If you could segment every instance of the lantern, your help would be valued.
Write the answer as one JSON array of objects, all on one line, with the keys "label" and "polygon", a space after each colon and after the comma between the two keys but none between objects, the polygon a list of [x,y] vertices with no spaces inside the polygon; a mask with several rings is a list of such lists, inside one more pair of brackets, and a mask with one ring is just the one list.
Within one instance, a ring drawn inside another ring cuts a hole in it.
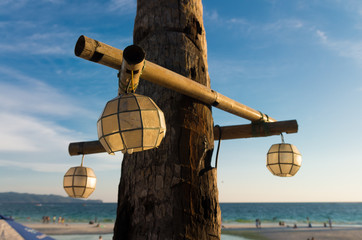
[{"label": "lantern", "polygon": [[83,157],[81,166],[73,167],[68,170],[64,176],[63,185],[64,189],[68,195],[69,196],[73,198],[87,198],[92,194],[95,189],[96,185],[96,177],[92,169],[87,167],[83,167],[83,163],[84,155]]},{"label": "lantern", "polygon": [[141,151],[152,149],[159,146],[166,133],[166,127],[164,115],[162,111],[158,107],[149,97],[133,93],[125,93],[111,100],[107,103],[103,112],[97,123],[98,137],[101,144],[109,154],[119,151],[130,154]]},{"label": "lantern", "polygon": [[293,144],[284,143],[283,135],[282,137],[282,143],[272,145],[269,150],[267,154],[267,167],[271,173],[277,176],[284,177],[289,177],[293,176],[297,173],[301,166],[302,159],[299,150]]}]

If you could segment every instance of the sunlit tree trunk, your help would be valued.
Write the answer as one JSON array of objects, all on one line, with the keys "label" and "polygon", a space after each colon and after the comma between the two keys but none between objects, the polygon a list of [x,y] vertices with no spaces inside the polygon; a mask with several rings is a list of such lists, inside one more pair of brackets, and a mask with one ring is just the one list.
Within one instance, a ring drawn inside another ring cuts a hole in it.
[{"label": "sunlit tree trunk", "polygon": [[[185,96],[142,80],[136,92],[151,97],[164,112],[167,124],[166,136],[158,149],[133,154],[124,156],[120,183],[117,216],[114,231],[114,239],[131,239],[135,240],[156,239],[162,240],[171,239],[182,239],[205,240],[220,239],[220,227],[221,219],[218,199],[217,178],[216,169],[211,167],[211,156],[214,145],[211,107]],[[142,47],[146,52],[146,59],[158,64],[210,87],[207,60],[207,48],[202,16],[203,11],[201,0],[138,0],[134,32],[134,43]]]}]

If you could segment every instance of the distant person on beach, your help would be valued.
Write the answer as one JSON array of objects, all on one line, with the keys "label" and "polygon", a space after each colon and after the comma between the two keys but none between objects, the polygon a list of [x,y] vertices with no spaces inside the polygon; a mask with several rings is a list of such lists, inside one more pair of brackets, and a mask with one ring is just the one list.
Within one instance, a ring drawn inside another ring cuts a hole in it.
[{"label": "distant person on beach", "polygon": [[307,221],[309,229],[310,228],[312,228],[311,221],[310,223],[309,217],[307,217]]},{"label": "distant person on beach", "polygon": [[257,219],[255,221],[256,228],[259,228],[259,221],[261,220]]},{"label": "distant person on beach", "polygon": [[57,222],[56,221],[56,216],[53,216],[53,223]]},{"label": "distant person on beach", "polygon": [[332,228],[332,222],[331,218],[328,219],[329,227]]}]

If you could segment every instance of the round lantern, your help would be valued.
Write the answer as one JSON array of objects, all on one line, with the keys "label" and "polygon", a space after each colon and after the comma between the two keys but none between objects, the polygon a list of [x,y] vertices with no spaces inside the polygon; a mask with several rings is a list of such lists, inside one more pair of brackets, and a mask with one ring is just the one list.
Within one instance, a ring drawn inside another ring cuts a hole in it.
[{"label": "round lantern", "polygon": [[98,137],[101,144],[109,154],[119,151],[130,154],[141,151],[152,149],[159,146],[166,133],[166,127],[164,115],[157,105],[149,97],[132,93],[125,93],[111,100],[107,103],[103,112],[97,123]]},{"label": "round lantern", "polygon": [[64,176],[63,185],[63,186],[65,190],[68,195],[69,196],[73,198],[87,198],[92,194],[95,189],[96,185],[96,177],[92,169],[87,167],[83,167],[81,164],[81,166],[73,167],[68,170]]},{"label": "round lantern", "polygon": [[277,176],[284,177],[290,177],[295,175],[298,171],[300,169],[302,160],[301,155],[297,148],[294,145],[286,143],[282,142],[284,143],[276,144],[272,145],[269,150],[267,154],[267,167],[271,173]]}]

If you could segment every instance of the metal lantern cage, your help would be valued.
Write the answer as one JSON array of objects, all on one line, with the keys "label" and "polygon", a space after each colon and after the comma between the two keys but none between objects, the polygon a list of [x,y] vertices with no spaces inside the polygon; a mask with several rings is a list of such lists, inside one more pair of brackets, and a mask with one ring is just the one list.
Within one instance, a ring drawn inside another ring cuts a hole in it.
[{"label": "metal lantern cage", "polygon": [[151,98],[141,95],[133,93],[125,93],[109,101],[97,123],[98,137],[101,144],[109,154],[119,151],[130,154],[141,151],[152,149],[159,146],[166,133],[166,126],[164,114]]},{"label": "metal lantern cage", "polygon": [[69,196],[73,198],[87,198],[92,194],[96,187],[96,177],[93,170],[92,169],[87,167],[83,167],[84,154],[83,156],[81,166],[73,167],[68,170],[64,176],[63,183],[63,184],[64,189],[68,195]]},{"label": "metal lantern cage", "polygon": [[284,177],[289,177],[293,176],[297,173],[301,166],[302,160],[301,155],[299,151],[296,146],[284,142],[279,144],[275,144],[271,146],[267,154],[267,167],[271,173],[277,176]]}]

